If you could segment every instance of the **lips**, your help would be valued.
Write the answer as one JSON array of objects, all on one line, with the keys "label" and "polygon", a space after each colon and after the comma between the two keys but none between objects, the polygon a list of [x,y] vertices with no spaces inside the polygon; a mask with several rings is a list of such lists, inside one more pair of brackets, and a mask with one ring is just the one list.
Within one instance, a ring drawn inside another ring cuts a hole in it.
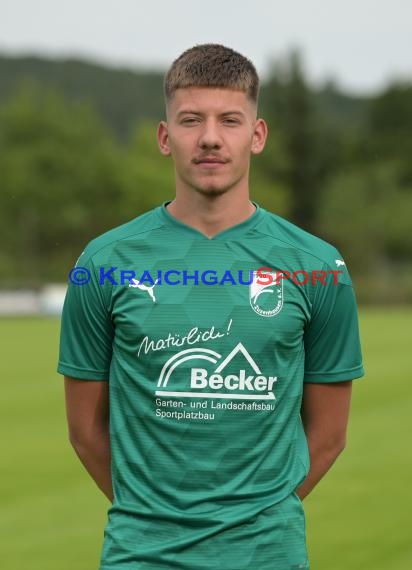
[{"label": "lips", "polygon": [[215,157],[201,157],[203,158],[198,158],[194,159],[194,163],[197,164],[224,164],[228,161],[227,160]]}]

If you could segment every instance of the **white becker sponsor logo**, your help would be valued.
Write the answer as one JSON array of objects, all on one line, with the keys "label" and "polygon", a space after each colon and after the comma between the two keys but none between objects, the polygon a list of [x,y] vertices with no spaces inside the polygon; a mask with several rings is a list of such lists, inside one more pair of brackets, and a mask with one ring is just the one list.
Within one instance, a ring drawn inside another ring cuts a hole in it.
[{"label": "white becker sponsor logo", "polygon": [[[158,382],[156,396],[172,396],[196,398],[218,398],[264,400],[275,400],[273,389],[278,377],[263,375],[260,369],[242,343],[238,343],[226,357],[212,350],[203,348],[186,349],[168,359],[161,371]],[[169,386],[169,379],[173,384],[173,373],[179,365],[190,360],[200,360],[207,360],[216,366],[212,372],[207,368],[194,367],[190,369],[190,374],[188,378],[188,391],[172,391],[163,389]],[[243,356],[246,362],[246,368],[242,368],[234,373],[225,373],[226,368],[239,353]]]}]

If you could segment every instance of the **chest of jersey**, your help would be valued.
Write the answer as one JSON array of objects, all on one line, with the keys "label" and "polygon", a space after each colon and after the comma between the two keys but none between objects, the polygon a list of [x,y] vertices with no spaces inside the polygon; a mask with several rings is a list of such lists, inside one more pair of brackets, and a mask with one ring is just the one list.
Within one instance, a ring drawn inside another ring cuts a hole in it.
[{"label": "chest of jersey", "polygon": [[156,384],[156,395],[163,398],[176,397],[198,398],[198,402],[208,399],[218,402],[240,400],[260,403],[275,399],[292,365],[303,367],[303,336],[310,309],[310,301],[304,289],[277,277],[276,273],[296,262],[287,251],[266,246],[254,238],[240,242],[205,240],[160,244],[156,247],[130,247],[112,274],[119,286],[113,287],[112,316],[115,327],[114,354],[127,359],[139,379],[140,387],[146,381]]}]

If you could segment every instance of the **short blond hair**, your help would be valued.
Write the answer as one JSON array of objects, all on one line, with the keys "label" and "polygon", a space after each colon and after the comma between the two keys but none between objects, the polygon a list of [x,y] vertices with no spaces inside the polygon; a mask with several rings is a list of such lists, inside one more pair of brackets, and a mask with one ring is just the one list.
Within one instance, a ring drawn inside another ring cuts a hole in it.
[{"label": "short blond hair", "polygon": [[164,84],[164,92],[166,103],[170,102],[176,89],[194,87],[219,87],[242,91],[246,93],[250,100],[257,104],[259,92],[259,78],[253,63],[245,57],[232,49],[219,44],[203,44],[194,46],[181,54],[172,64],[165,77]]}]

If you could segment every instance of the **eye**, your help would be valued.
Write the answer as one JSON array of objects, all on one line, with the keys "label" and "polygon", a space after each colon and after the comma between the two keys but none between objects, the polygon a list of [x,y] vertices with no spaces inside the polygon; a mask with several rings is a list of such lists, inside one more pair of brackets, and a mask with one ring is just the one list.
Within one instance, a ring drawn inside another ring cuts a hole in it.
[{"label": "eye", "polygon": [[199,118],[193,117],[186,117],[181,120],[181,124],[189,126],[197,124],[200,120]]},{"label": "eye", "polygon": [[239,119],[230,117],[228,117],[223,120],[224,124],[231,125],[229,126],[234,126],[240,124],[240,123]]}]

